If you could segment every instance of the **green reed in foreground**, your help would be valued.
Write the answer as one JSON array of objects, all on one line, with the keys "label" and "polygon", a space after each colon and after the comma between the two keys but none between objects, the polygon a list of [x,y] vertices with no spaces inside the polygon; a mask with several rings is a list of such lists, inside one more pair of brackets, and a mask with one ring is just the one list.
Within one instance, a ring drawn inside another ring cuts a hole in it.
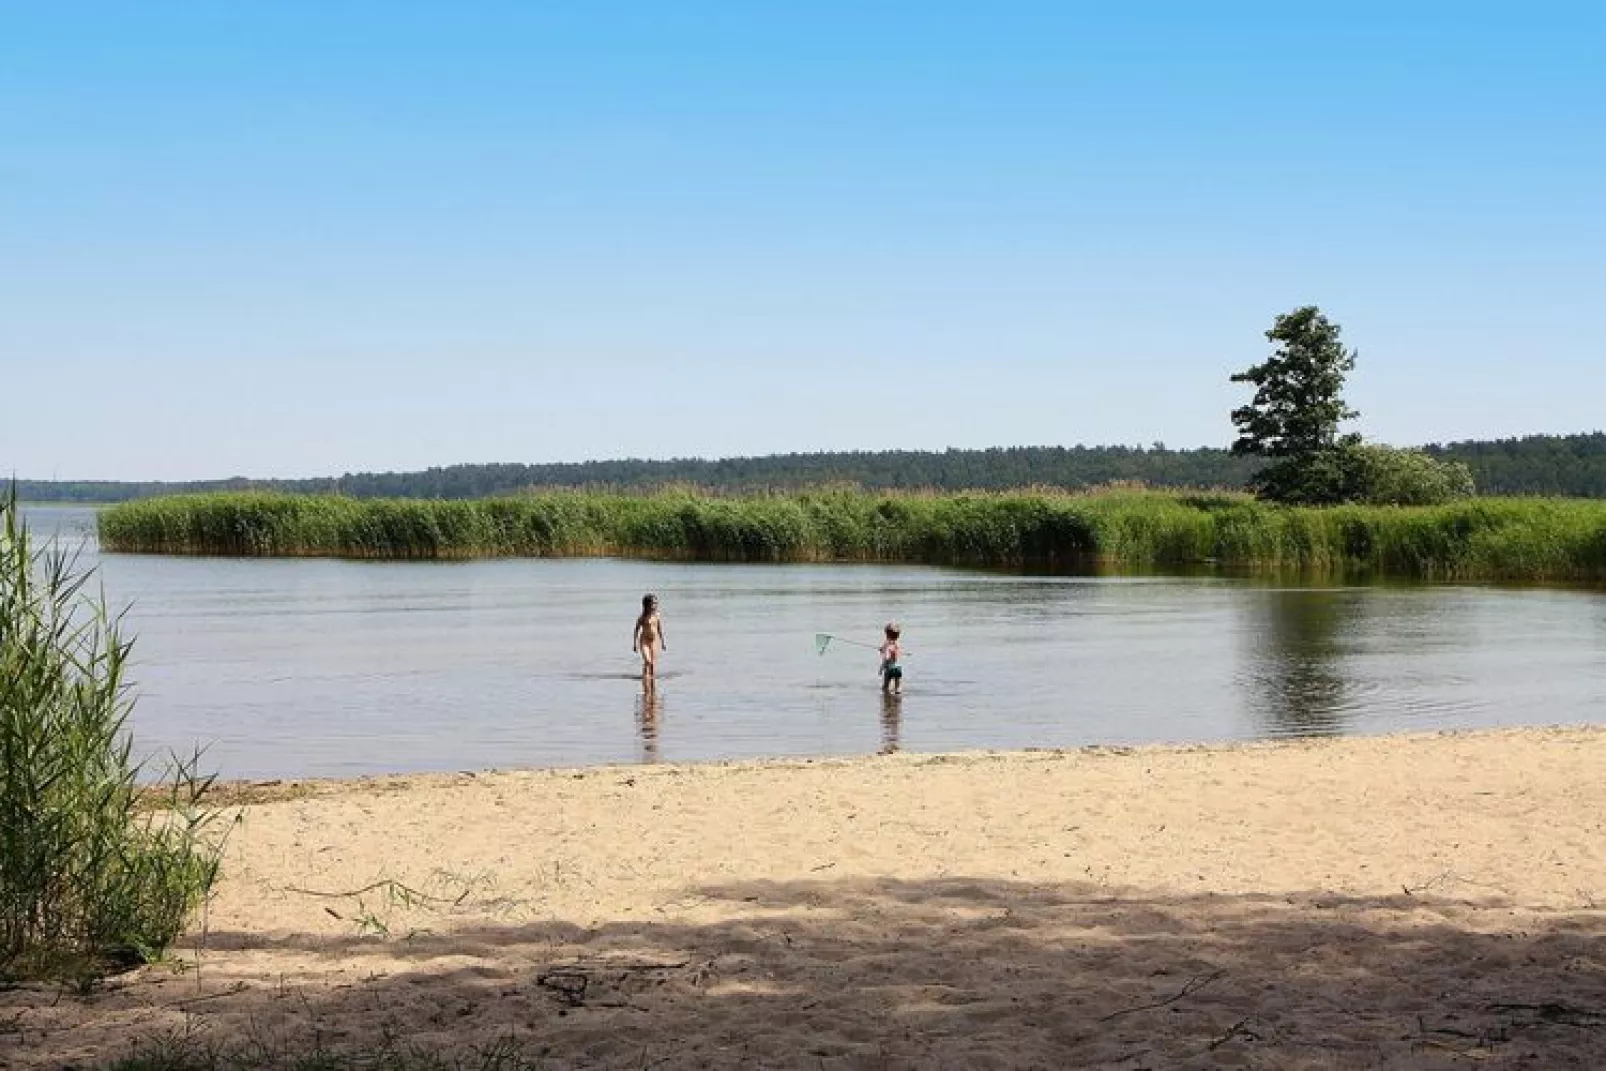
[{"label": "green reed in foreground", "polygon": [[149,499],[118,505],[100,514],[100,538],[107,550],[183,554],[424,559],[505,556],[622,555],[710,561],[886,561],[979,566],[1060,568],[1093,562],[1141,568],[1212,562],[1231,567],[1347,571],[1429,579],[1606,580],[1606,501],[1476,498],[1444,506],[1295,508],[1268,505],[1241,494],[1113,490],[1086,495],[1044,491],[961,494],[882,494],[825,490],[780,495],[717,497],[682,491],[643,496],[594,492],[554,492],[485,500],[361,500],[330,496],[216,494]]},{"label": "green reed in foreground", "polygon": [[102,601],[83,594],[88,574],[76,567],[73,553],[59,545],[36,549],[10,495],[0,495],[0,978],[48,976],[87,982],[105,971],[155,957],[176,937],[215,880],[220,848],[208,833],[213,814],[200,806],[211,780],[198,776],[194,762],[180,763],[155,793],[140,784],[125,725],[133,701],[124,676],[130,647]]}]

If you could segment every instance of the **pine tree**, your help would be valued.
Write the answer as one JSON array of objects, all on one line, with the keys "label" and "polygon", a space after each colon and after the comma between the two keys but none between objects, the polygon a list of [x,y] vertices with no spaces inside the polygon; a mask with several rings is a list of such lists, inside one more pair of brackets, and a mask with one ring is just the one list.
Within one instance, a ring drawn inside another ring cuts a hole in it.
[{"label": "pine tree", "polygon": [[1360,415],[1348,407],[1341,396],[1346,374],[1354,368],[1356,353],[1343,347],[1338,326],[1327,319],[1316,306],[1305,306],[1278,317],[1265,337],[1278,346],[1269,359],[1231,377],[1231,381],[1254,384],[1256,391],[1252,402],[1231,413],[1240,435],[1231,448],[1234,454],[1266,457],[1273,461],[1254,477],[1251,484],[1262,497],[1289,503],[1323,504],[1341,501],[1348,495],[1346,449],[1360,442],[1358,435],[1338,433],[1340,422]]}]

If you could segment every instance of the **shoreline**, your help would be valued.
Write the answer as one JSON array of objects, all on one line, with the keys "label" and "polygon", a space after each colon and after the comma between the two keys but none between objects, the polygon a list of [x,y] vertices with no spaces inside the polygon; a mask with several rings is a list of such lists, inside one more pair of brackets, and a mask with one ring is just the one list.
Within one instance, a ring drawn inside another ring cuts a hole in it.
[{"label": "shoreline", "polygon": [[169,960],[109,980],[87,999],[38,985],[0,993],[0,1067],[100,1066],[165,1038],[211,1056],[183,1067],[264,1066],[235,1053],[324,1054],[326,1067],[373,1066],[376,1052],[435,1053],[476,1066],[489,1045],[525,1054],[521,1067],[1243,1067],[1247,1068],[1606,1067],[1606,727],[1586,726],[1116,748],[799,759],[408,775],[263,785],[277,797],[242,801],[214,902]]},{"label": "shoreline", "polygon": [[386,793],[444,786],[498,776],[572,778],[611,774],[680,776],[689,772],[708,770],[759,772],[859,767],[863,764],[907,766],[941,765],[946,766],[1062,760],[1074,757],[1135,757],[1316,749],[1369,741],[1409,742],[1467,738],[1533,737],[1550,734],[1606,737],[1606,723],[1559,722],[1542,725],[1522,725],[1487,728],[1412,729],[1383,733],[1270,737],[1190,743],[1166,742],[1126,745],[1108,744],[1016,749],[969,749],[933,752],[901,751],[889,755],[876,753],[620,762],[585,765],[486,767],[455,770],[398,771],[337,777],[233,778],[216,780],[210,793],[222,807],[248,806],[294,799],[320,798],[362,791]]}]

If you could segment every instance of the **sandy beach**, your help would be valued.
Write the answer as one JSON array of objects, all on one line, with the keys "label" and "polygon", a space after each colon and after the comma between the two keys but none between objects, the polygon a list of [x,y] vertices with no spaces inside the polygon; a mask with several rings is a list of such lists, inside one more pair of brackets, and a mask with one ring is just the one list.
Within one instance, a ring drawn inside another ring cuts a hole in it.
[{"label": "sandy beach", "polygon": [[1084,1067],[1135,1068],[1606,1067],[1606,731],[1554,729],[1192,748],[1009,753],[468,774],[254,786],[233,791],[238,812],[217,897],[172,960],[111,979],[87,998],[40,986],[0,991],[0,1067],[94,1066],[158,1042],[209,1054],[401,1051],[451,1053],[478,1067],[498,1051],[549,1067]]}]

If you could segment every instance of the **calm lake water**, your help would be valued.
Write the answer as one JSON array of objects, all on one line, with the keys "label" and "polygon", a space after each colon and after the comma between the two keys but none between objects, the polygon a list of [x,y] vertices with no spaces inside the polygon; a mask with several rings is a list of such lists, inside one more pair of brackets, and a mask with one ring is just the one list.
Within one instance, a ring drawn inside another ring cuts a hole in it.
[{"label": "calm lake water", "polygon": [[[1234,579],[1179,577],[1023,577],[916,567],[667,564],[595,559],[419,563],[206,559],[96,554],[91,540],[85,551],[136,636],[134,734],[141,753],[208,745],[208,764],[226,777],[266,778],[739,757],[1181,742],[1606,720],[1606,594],[1596,591],[1470,587],[1291,587]],[[668,645],[654,694],[643,694],[629,637],[644,591],[660,595]],[[882,701],[874,651],[836,643],[816,654],[818,631],[873,644],[887,619],[904,623],[906,695]],[[90,510],[28,507],[32,527],[75,539],[94,528]]]}]

